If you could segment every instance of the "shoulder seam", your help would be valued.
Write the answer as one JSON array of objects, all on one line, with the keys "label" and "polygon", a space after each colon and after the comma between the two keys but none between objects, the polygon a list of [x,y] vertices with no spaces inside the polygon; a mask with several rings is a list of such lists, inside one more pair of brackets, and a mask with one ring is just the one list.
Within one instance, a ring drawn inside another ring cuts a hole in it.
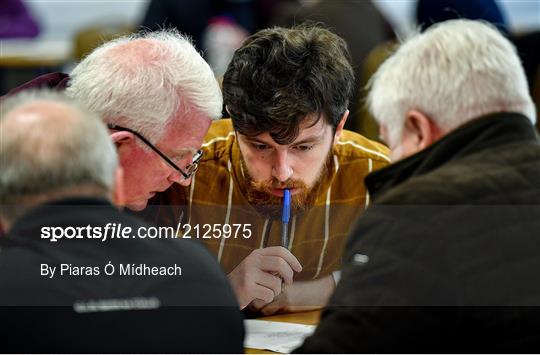
[{"label": "shoulder seam", "polygon": [[342,145],[350,145],[354,147],[367,153],[369,153],[379,157],[390,163],[391,163],[389,157],[382,153],[365,147],[353,141],[348,140],[350,141],[338,141],[337,144]]},{"label": "shoulder seam", "polygon": [[229,139],[230,137],[234,135],[234,131],[231,131],[233,132],[229,132],[226,136],[221,136],[215,137],[208,141],[203,144],[202,143],[202,147],[207,147],[214,143],[218,141],[225,141]]}]

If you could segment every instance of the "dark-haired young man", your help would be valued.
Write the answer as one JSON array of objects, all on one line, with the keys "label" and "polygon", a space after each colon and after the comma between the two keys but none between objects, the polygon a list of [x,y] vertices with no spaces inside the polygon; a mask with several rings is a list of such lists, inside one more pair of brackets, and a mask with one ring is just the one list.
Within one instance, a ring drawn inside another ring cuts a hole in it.
[{"label": "dark-haired young man", "polygon": [[[220,120],[213,123],[203,145],[204,156],[200,165],[200,171],[187,189],[177,184],[152,202],[161,205],[159,216],[162,222],[167,212],[173,211],[171,222],[176,224],[180,221],[188,225],[183,237],[201,238],[216,256],[228,275],[242,308],[248,305],[264,314],[324,306],[334,287],[341,265],[341,254],[351,224],[370,202],[362,180],[368,173],[389,163],[387,148],[355,133],[342,130],[348,115],[347,108],[354,84],[354,76],[345,42],[331,31],[315,26],[302,26],[291,29],[277,28],[263,30],[249,37],[235,54],[224,76],[223,84],[224,102],[232,120]],[[285,188],[289,189],[292,197],[292,214],[287,229],[288,238],[285,247],[281,246],[282,221],[280,212]],[[165,204],[176,208],[163,208]]]}]

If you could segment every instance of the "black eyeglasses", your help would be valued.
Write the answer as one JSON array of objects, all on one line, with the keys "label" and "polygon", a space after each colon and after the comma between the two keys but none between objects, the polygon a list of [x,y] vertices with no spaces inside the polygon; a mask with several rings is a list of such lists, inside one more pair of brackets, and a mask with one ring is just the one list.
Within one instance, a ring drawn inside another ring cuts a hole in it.
[{"label": "black eyeglasses", "polygon": [[152,144],[143,136],[139,133],[131,129],[116,125],[112,124],[107,124],[108,128],[119,131],[126,131],[131,133],[138,137],[142,141],[155,152],[163,159],[173,168],[181,174],[185,180],[189,179],[194,175],[198,168],[198,164],[203,156],[203,151],[199,150],[193,155],[192,163],[186,166],[184,171],[179,167],[169,158],[156,147]]}]

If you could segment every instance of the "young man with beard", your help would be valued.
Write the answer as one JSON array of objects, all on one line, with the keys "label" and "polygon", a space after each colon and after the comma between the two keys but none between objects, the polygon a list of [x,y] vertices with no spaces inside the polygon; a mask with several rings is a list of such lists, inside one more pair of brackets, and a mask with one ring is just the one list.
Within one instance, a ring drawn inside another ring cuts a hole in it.
[{"label": "young man with beard", "polygon": [[[176,185],[154,200],[154,204],[173,205],[173,209],[161,206],[159,215],[176,225],[179,221],[185,224],[184,237],[200,238],[216,256],[228,275],[242,308],[248,306],[265,314],[324,306],[334,288],[341,266],[341,254],[351,224],[370,202],[362,179],[370,172],[388,164],[388,149],[355,133],[342,130],[349,113],[347,107],[355,82],[345,42],[331,31],[315,26],[302,26],[291,29],[277,28],[263,30],[249,37],[235,54],[224,76],[223,82],[224,102],[232,120],[214,121],[202,147],[204,153],[199,172],[187,189]],[[292,212],[287,228],[288,239],[285,245],[281,245],[282,222],[281,218],[284,189],[290,189]]]}]

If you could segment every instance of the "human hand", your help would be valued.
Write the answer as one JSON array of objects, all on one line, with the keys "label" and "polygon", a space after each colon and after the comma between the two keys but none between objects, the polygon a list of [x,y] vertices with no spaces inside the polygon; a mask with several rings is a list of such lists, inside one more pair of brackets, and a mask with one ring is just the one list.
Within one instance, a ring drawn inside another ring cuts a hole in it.
[{"label": "human hand", "polygon": [[291,285],[293,281],[293,276],[294,272],[300,272],[302,267],[296,257],[286,249],[282,247],[269,247],[255,250],[238,265],[228,276],[239,303],[241,310],[254,300],[259,299],[267,303],[272,302],[276,296],[280,294],[282,290],[282,282],[286,285]]},{"label": "human hand", "polygon": [[278,313],[299,312],[320,309],[326,305],[335,287],[333,276],[329,275],[319,279],[308,281],[298,281],[289,286],[282,292],[271,302],[266,302],[261,299],[256,299],[249,304],[249,309],[255,312],[259,312],[266,316]]}]

